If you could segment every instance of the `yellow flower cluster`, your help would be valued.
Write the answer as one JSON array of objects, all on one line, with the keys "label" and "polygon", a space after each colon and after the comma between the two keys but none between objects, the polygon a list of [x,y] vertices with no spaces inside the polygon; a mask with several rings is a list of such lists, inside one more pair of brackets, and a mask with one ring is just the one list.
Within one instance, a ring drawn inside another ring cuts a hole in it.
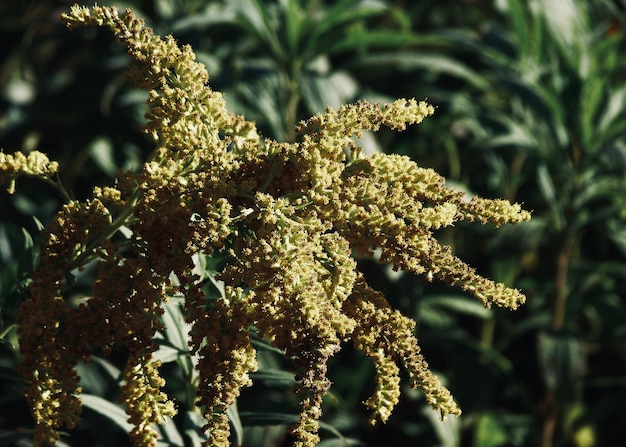
[{"label": "yellow flower cluster", "polygon": [[[391,308],[382,294],[370,288],[357,269],[354,256],[368,256],[379,250],[381,261],[400,269],[426,275],[468,290],[485,304],[516,308],[525,297],[518,291],[482,277],[436,241],[431,231],[462,219],[501,224],[528,220],[529,213],[503,200],[471,199],[445,186],[444,179],[432,170],[422,168],[406,157],[378,154],[364,158],[354,138],[383,126],[401,130],[435,112],[427,103],[403,99],[384,106],[361,102],[317,115],[299,124],[295,143],[259,139],[254,124],[228,112],[221,95],[207,87],[208,75],[189,47],[179,48],[171,36],[164,39],[154,35],[130,10],[120,15],[115,8],[74,6],[63,18],[70,27],[93,25],[109,27],[126,45],[134,61],[133,79],[150,93],[147,132],[155,139],[156,151],[139,172],[122,172],[115,187],[95,188],[93,201],[68,203],[46,230],[47,244],[19,318],[23,371],[30,382],[25,391],[36,420],[35,445],[54,444],[61,426],[73,427],[78,420],[80,406],[76,361],[89,359],[89,348],[122,343],[130,351],[121,396],[133,425],[132,440],[136,446],[156,446],[157,435],[152,426],[175,413],[174,405],[161,390],[165,381],[159,376],[153,337],[162,327],[163,303],[174,293],[184,295],[187,321],[191,324],[190,352],[198,355],[198,403],[207,418],[208,446],[228,447],[229,427],[226,411],[236,400],[241,388],[251,383],[248,373],[257,369],[256,354],[251,342],[251,328],[292,360],[302,409],[299,421],[292,429],[298,447],[316,446],[323,399],[331,384],[326,375],[328,359],[348,340],[375,362],[378,388],[366,404],[373,411],[372,422],[387,420],[400,395],[400,364],[407,370],[413,386],[422,390],[428,402],[443,415],[461,413],[448,391],[429,370],[414,336],[415,322]],[[223,297],[209,301],[194,270],[193,256],[228,255],[219,277],[226,285]],[[71,271],[90,262],[96,262],[97,272],[91,297],[75,309],[63,300]],[[14,159],[0,158],[0,173],[24,172],[46,177],[57,167],[53,163],[21,164],[17,171],[10,171]]]},{"label": "yellow flower cluster", "polygon": [[17,152],[14,154],[6,154],[0,150],[0,183],[10,182],[8,192],[12,194],[15,190],[15,180],[22,175],[34,176],[44,179],[48,179],[58,172],[58,162],[50,161],[46,155],[38,151],[33,151],[26,155],[21,152]]}]

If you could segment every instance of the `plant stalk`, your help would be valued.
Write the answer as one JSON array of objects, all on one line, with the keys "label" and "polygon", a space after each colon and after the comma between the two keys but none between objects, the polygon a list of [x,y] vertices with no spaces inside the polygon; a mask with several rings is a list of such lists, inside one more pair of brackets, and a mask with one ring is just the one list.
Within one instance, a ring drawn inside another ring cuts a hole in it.
[{"label": "plant stalk", "polygon": [[[571,261],[571,256],[573,239],[570,231],[566,229],[565,234],[557,260],[557,268],[555,278],[555,286],[551,328],[555,332],[561,331],[564,327],[565,321],[567,293],[568,272]],[[544,403],[546,407],[546,414],[544,418],[541,439],[541,447],[552,447],[554,442],[554,435],[560,411],[558,401],[555,394],[555,390],[547,390],[544,399]]]}]

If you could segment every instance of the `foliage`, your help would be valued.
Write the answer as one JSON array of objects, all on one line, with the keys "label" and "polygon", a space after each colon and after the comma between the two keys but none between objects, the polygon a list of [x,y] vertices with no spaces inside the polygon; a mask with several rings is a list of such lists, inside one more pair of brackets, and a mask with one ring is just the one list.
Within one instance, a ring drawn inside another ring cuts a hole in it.
[{"label": "foliage", "polygon": [[[608,417],[607,409],[619,406],[613,396],[623,396],[623,362],[614,360],[623,350],[619,326],[623,323],[626,255],[622,241],[626,232],[624,213],[625,182],[624,65],[619,55],[624,50],[623,13],[610,2],[548,1],[523,2],[511,0],[498,3],[499,15],[472,28],[437,32],[443,44],[416,55],[405,51],[361,58],[355,67],[363,73],[373,73],[378,65],[402,59],[406,70],[421,69],[422,61],[434,56],[441,62],[430,70],[440,88],[434,97],[450,120],[448,131],[436,130],[438,137],[422,133],[428,152],[412,155],[449,169],[451,176],[475,191],[521,201],[534,212],[532,223],[512,228],[488,242],[482,237],[458,239],[455,246],[460,254],[482,253],[487,260],[481,269],[500,280],[523,287],[529,297],[529,306],[519,315],[484,319],[477,333],[481,351],[503,353],[513,362],[507,368],[493,356],[483,382],[474,375],[475,392],[468,397],[477,420],[474,443],[481,445],[485,423],[508,435],[508,445],[608,445],[624,435],[618,416]],[[510,413],[504,418],[484,409],[504,405]],[[434,141],[446,156],[444,161],[432,156]],[[450,323],[434,330],[449,340]],[[492,393],[494,376],[504,383],[500,393]],[[459,342],[468,335],[460,333],[452,339]]]},{"label": "foliage", "polygon": [[[608,22],[593,20],[598,11],[581,2],[563,2],[559,21],[547,10],[549,2],[543,2],[537,14],[522,13],[521,4],[511,1],[508,6],[515,18],[513,39],[514,59],[507,58],[501,51],[481,51],[504,88],[511,93],[514,106],[505,120],[485,115],[491,123],[483,128],[499,127],[497,138],[490,138],[494,155],[504,147],[516,147],[520,173],[510,173],[506,197],[522,200],[541,214],[538,238],[543,246],[550,245],[553,255],[548,257],[538,256],[536,269],[550,275],[545,281],[552,286],[537,293],[537,305],[543,308],[535,316],[546,315],[546,322],[538,326],[537,356],[545,389],[543,400],[546,407],[542,419],[542,445],[551,445],[557,427],[561,427],[563,437],[573,439],[591,435],[601,442],[609,442],[614,429],[596,420],[603,402],[584,398],[596,394],[598,380],[603,374],[592,365],[604,356],[589,349],[594,344],[604,344],[604,337],[591,328],[598,315],[605,322],[603,330],[607,333],[616,333],[605,310],[614,307],[623,315],[623,305],[614,300],[624,293],[625,252],[621,240],[626,233],[623,199],[626,195],[626,171],[625,132],[623,121],[625,100],[624,67],[619,59],[624,43],[622,32],[613,33]],[[591,375],[584,386],[583,379],[588,370]],[[531,181],[532,189],[519,187]],[[529,41],[538,42],[540,46],[527,45]],[[551,45],[540,44],[547,39]]]}]

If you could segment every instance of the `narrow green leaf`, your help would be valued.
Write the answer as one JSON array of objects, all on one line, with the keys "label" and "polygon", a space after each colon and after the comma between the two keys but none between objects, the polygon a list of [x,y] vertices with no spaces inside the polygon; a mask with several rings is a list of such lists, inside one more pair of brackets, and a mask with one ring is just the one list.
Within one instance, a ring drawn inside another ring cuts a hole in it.
[{"label": "narrow green leaf", "polygon": [[511,22],[513,32],[509,35],[514,38],[515,38],[516,44],[521,54],[528,54],[528,45],[532,43],[530,32],[530,21],[528,11],[528,9],[523,7],[523,3],[518,0],[506,0],[508,1],[498,3],[503,7],[507,17]]},{"label": "narrow green leaf", "polygon": [[583,151],[588,152],[595,150],[597,146],[598,138],[597,134],[598,130],[598,126],[597,119],[604,102],[604,97],[606,89],[606,84],[605,80],[594,76],[584,80],[581,89],[581,100],[584,106],[579,108],[580,114],[580,129],[578,130],[581,136],[581,140],[580,144]]},{"label": "narrow green leaf", "polygon": [[482,319],[491,318],[492,314],[491,310],[487,309],[480,303],[466,296],[458,295],[429,295],[421,299],[421,305],[426,305],[443,308],[458,313],[473,316]]},{"label": "narrow green leaf", "polygon": [[537,167],[537,181],[539,189],[545,201],[550,207],[555,223],[556,228],[558,229],[562,228],[564,221],[564,217],[562,207],[558,199],[556,189],[546,165],[542,164]]},{"label": "narrow green leaf", "polygon": [[215,3],[209,3],[202,12],[180,18],[173,22],[170,27],[173,32],[180,33],[195,31],[202,31],[213,26],[236,23],[236,11],[232,8],[225,8],[223,5]]},{"label": "narrow green leaf", "polygon": [[228,417],[233,431],[234,439],[234,445],[239,446],[243,444],[244,439],[244,435],[243,426],[239,414],[238,408],[236,402],[227,408],[226,413]]},{"label": "narrow green leaf", "polygon": [[248,32],[252,32],[270,49],[276,60],[281,61],[286,59],[286,55],[276,32],[277,26],[273,23],[269,13],[270,8],[265,7],[259,0],[241,0],[232,3],[237,15],[237,20],[241,27]]},{"label": "narrow green leaf", "polygon": [[119,168],[116,163],[114,157],[114,151],[112,141],[106,137],[98,137],[91,142],[87,147],[87,151],[94,163],[105,173],[110,177],[115,177]]},{"label": "narrow green leaf", "polygon": [[102,415],[110,420],[127,433],[129,433],[133,429],[133,425],[127,422],[128,416],[121,407],[110,402],[98,396],[87,394],[82,394],[80,397],[84,407],[88,408]]},{"label": "narrow green leaf", "polygon": [[447,416],[444,422],[441,420],[441,416],[439,412],[429,407],[425,407],[423,413],[431,424],[439,440],[439,446],[444,447],[456,447],[460,446],[461,428],[460,419],[455,416]]},{"label": "narrow green leaf", "polygon": [[373,67],[393,67],[400,71],[409,71],[417,69],[422,69],[433,72],[462,79],[481,89],[487,89],[490,85],[488,80],[478,74],[468,66],[457,60],[442,54],[423,54],[411,52],[391,52],[393,53],[368,55],[363,57],[358,60],[357,68],[364,69],[370,69]]},{"label": "narrow green leaf", "polygon": [[277,353],[284,355],[284,351],[274,347],[264,340],[255,339],[251,339],[251,344],[258,350],[262,350]]},{"label": "narrow green leaf", "polygon": [[550,390],[560,392],[562,398],[566,398],[563,393],[569,394],[574,392],[573,387],[573,383],[582,377],[586,368],[582,345],[579,337],[573,334],[549,332],[543,332],[539,334],[538,343],[538,349],[539,361],[543,378],[546,385]]},{"label": "narrow green leaf", "polygon": [[159,348],[153,355],[154,358],[160,360],[162,364],[170,363],[179,360],[179,358],[183,353],[179,350],[171,345],[169,341],[163,338],[157,337],[153,339],[159,346]]},{"label": "narrow green leaf", "polygon": [[395,52],[397,48],[405,48],[408,46],[421,47],[429,47],[436,46],[440,47],[453,45],[450,41],[441,36],[433,35],[423,35],[408,33],[400,33],[394,30],[370,30],[364,27],[359,29],[355,27],[345,37],[332,40],[326,48],[325,53],[332,54],[342,52],[380,48]]},{"label": "narrow green leaf", "polygon": [[299,57],[300,42],[306,32],[305,21],[306,23],[306,17],[304,12],[300,7],[298,0],[281,0],[280,2],[284,15],[284,21],[286,36],[284,44],[287,46],[288,53],[292,61]]},{"label": "narrow green leaf", "polygon": [[369,17],[379,15],[390,8],[384,2],[373,0],[341,0],[337,2],[334,2],[324,15],[324,19],[318,23],[312,38],[315,39],[333,29],[344,27],[349,23],[353,23]]},{"label": "narrow green leaf", "polygon": [[594,201],[598,201],[606,199],[615,199],[623,197],[622,195],[626,193],[626,184],[622,178],[600,174],[592,173],[587,180],[581,185],[580,192],[573,200],[574,209],[579,211],[586,207],[590,206]]},{"label": "narrow green leaf", "polygon": [[114,381],[120,380],[122,374],[120,369],[114,365],[108,360],[105,359],[98,356],[92,355],[91,358],[91,362],[98,365],[106,374],[110,378]]},{"label": "narrow green leaf", "polygon": [[290,425],[296,423],[299,419],[299,415],[297,414],[278,413],[264,412],[240,412],[239,415],[244,426],[256,426],[279,425]]},{"label": "narrow green leaf", "polygon": [[181,434],[178,430],[173,420],[169,417],[167,417],[165,423],[157,425],[157,428],[160,434],[158,442],[158,446],[177,447],[185,447],[184,439]]},{"label": "narrow green leaf", "polygon": [[187,437],[191,442],[191,447],[201,447],[202,443],[207,441],[207,436],[203,434],[202,428],[207,422],[202,416],[199,411],[195,410],[191,411],[186,411],[184,419],[184,432]]},{"label": "narrow green leaf", "polygon": [[454,318],[448,313],[432,303],[420,303],[417,320],[423,323],[436,327],[451,327],[454,323]]},{"label": "narrow green leaf", "polygon": [[623,117],[626,110],[626,85],[620,87],[616,87],[612,89],[606,102],[603,107],[601,117],[598,121],[600,133],[603,134],[607,133],[609,128],[615,125],[619,126],[620,130],[624,131],[623,121],[624,121]]},{"label": "narrow green leaf", "polygon": [[251,373],[250,376],[254,382],[262,382],[268,386],[291,386],[295,384],[295,375],[291,372],[278,369],[273,369],[262,369],[258,371]]},{"label": "narrow green leaf", "polygon": [[366,444],[360,440],[342,437],[338,438],[323,440],[317,444],[317,447],[335,447],[358,446],[365,446]]},{"label": "narrow green leaf", "polygon": [[346,72],[335,72],[330,75],[305,74],[300,80],[300,90],[309,110],[313,113],[318,113],[323,112],[329,106],[335,109],[339,108],[343,104],[352,101],[358,89],[358,82]]},{"label": "narrow green leaf", "polygon": [[583,78],[587,75],[585,63],[587,63],[585,51],[591,36],[590,33],[585,2],[570,0],[541,0],[537,2],[542,18],[546,21],[548,30],[553,39],[553,41],[557,43],[561,53],[570,64],[577,69]]},{"label": "narrow green leaf", "polygon": [[181,299],[177,297],[170,297],[168,301],[164,306],[164,312],[162,317],[165,328],[164,333],[166,340],[170,343],[168,344],[180,353],[188,352],[188,340],[189,326],[185,320],[185,317],[181,309]]},{"label": "narrow green leaf", "polygon": [[[240,412],[239,415],[244,426],[252,426],[285,425],[285,426],[294,424],[298,422],[300,417],[298,414],[276,413],[266,412],[268,413],[254,412]],[[330,424],[320,421],[320,428],[333,434],[339,438],[343,438],[342,434]]]},{"label": "narrow green leaf", "polygon": [[538,145],[537,136],[533,131],[534,129],[525,123],[521,123],[517,120],[510,116],[504,115],[494,117],[494,121],[500,125],[505,129],[497,134],[486,139],[481,145],[487,148],[500,148],[504,147],[525,148],[536,148]]}]

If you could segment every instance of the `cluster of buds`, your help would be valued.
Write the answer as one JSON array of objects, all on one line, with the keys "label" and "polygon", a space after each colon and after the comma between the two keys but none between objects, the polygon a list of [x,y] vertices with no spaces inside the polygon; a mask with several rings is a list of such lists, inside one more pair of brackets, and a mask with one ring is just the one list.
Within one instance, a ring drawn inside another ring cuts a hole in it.
[{"label": "cluster of buds", "polygon": [[[328,360],[349,340],[376,364],[377,388],[366,404],[373,411],[372,422],[387,420],[400,395],[400,366],[407,370],[413,386],[423,391],[428,403],[444,416],[461,414],[457,404],[425,363],[414,333],[415,323],[390,306],[382,294],[368,286],[354,258],[379,253],[381,262],[460,287],[476,296],[483,304],[515,308],[525,300],[520,292],[480,276],[433,237],[433,231],[463,219],[498,225],[529,220],[529,213],[506,201],[471,198],[446,186],[442,177],[402,156],[377,154],[365,157],[355,141],[365,131],[377,131],[382,125],[400,131],[434,113],[433,106],[411,99],[383,105],[361,102],[317,115],[299,124],[294,143],[259,138],[254,124],[227,111],[222,95],[208,88],[208,74],[188,46],[180,48],[172,37],[159,38],[130,11],[120,14],[114,7],[73,7],[63,18],[69,27],[92,25],[108,27],[125,43],[134,62],[132,78],[150,93],[147,132],[155,140],[155,151],[139,172],[121,172],[115,187],[95,188],[92,200],[68,203],[44,231],[47,242],[18,321],[24,374],[29,383],[25,391],[36,420],[35,445],[54,444],[61,426],[73,427],[79,419],[80,403],[76,362],[88,359],[94,345],[107,350],[117,343],[125,346],[129,353],[121,396],[133,425],[132,439],[136,446],[156,446],[157,435],[153,427],[175,413],[174,405],[162,390],[164,380],[159,376],[154,335],[163,328],[163,305],[173,294],[184,295],[186,319],[191,326],[189,348],[198,358],[198,403],[206,417],[207,446],[227,447],[230,430],[225,410],[236,401],[241,388],[251,383],[249,375],[257,366],[251,331],[285,353],[292,362],[302,409],[299,421],[292,429],[298,447],[316,446],[323,397],[331,385],[326,375]],[[226,259],[218,277],[225,285],[222,298],[209,299],[194,269],[194,258],[217,255]],[[11,179],[21,172],[47,178],[57,167],[45,159],[0,154],[0,175]],[[90,297],[74,308],[64,300],[69,272],[93,262],[97,272]]]}]

